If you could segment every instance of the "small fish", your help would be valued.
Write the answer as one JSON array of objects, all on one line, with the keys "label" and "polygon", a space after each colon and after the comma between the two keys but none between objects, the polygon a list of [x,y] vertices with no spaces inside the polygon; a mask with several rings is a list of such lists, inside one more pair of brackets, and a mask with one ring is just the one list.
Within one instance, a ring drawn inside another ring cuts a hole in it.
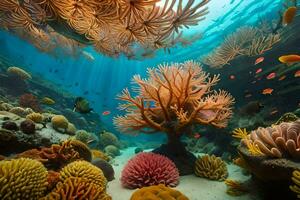
[{"label": "small fish", "polygon": [[278,111],[276,108],[274,111],[273,109],[270,113],[270,115],[273,115],[279,112]]},{"label": "small fish", "polygon": [[196,133],[194,136],[195,139],[198,139],[202,136],[198,133]]},{"label": "small fish", "polygon": [[260,69],[257,69],[255,73],[257,74],[261,72],[262,72],[262,68],[258,68]]},{"label": "small fish", "polygon": [[262,93],[263,94],[265,95],[270,94],[271,95],[274,90],[275,89],[269,88],[267,88],[263,90]]},{"label": "small fish", "polygon": [[300,70],[299,70],[295,72],[294,77],[300,77]]},{"label": "small fish", "polygon": [[73,111],[75,111],[83,114],[90,113],[92,111],[94,110],[91,107],[90,109],[89,102],[87,100],[82,97],[77,97],[75,100]]},{"label": "small fish", "polygon": [[90,61],[94,61],[95,59],[92,54],[86,51],[82,51],[83,56],[88,60]]},{"label": "small fish", "polygon": [[255,80],[250,83],[254,84],[258,81]]},{"label": "small fish", "polygon": [[249,98],[252,97],[252,94],[248,93],[250,94],[247,94],[246,93],[245,98]]},{"label": "small fish", "polygon": [[112,112],[108,111],[105,111],[101,114],[105,116],[110,114]]},{"label": "small fish", "polygon": [[264,57],[261,57],[257,58],[254,65],[256,65],[264,61]]},{"label": "small fish", "polygon": [[230,80],[234,80],[235,78],[235,76],[234,75],[230,75],[229,78]]},{"label": "small fish", "polygon": [[271,73],[266,77],[268,80],[273,79],[276,77],[276,73],[274,72]]},{"label": "small fish", "polygon": [[294,5],[293,7],[290,7],[284,12],[283,17],[283,24],[286,25],[287,25],[293,22],[295,16],[297,11],[297,9]]},{"label": "small fish", "polygon": [[287,77],[284,75],[282,76],[277,80],[281,81],[285,79]]},{"label": "small fish", "polygon": [[52,105],[55,104],[55,100],[54,100],[49,97],[44,97],[41,101],[41,103],[48,105]]},{"label": "small fish", "polygon": [[281,63],[286,64],[291,64],[295,63],[300,62],[300,55],[285,55],[278,58],[278,59]]}]

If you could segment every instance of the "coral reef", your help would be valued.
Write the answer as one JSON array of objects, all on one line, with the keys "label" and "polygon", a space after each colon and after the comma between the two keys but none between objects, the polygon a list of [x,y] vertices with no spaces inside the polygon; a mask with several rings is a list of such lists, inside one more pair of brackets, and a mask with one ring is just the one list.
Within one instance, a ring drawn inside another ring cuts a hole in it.
[{"label": "coral reef", "polygon": [[[164,5],[158,6],[157,0],[145,1],[114,1],[106,0],[102,1],[92,0],[88,3],[84,2],[79,3],[75,1],[27,2],[20,4],[13,0],[6,0],[0,5],[0,10],[2,11],[0,27],[19,36],[23,39],[31,43],[43,52],[48,52],[56,55],[54,50],[58,49],[70,56],[88,55],[85,51],[80,51],[76,48],[92,44],[96,51],[111,57],[117,57],[123,53],[131,59],[135,58],[136,50],[132,48],[133,44],[137,44],[146,51],[154,51],[157,49],[166,49],[181,41],[181,32],[184,27],[189,27],[197,25],[199,21],[203,20],[208,11],[204,6],[210,1],[208,0],[196,1],[188,0],[185,5],[180,1],[174,0],[165,2]],[[34,17],[32,14],[34,8]]]},{"label": "coral reef", "polygon": [[105,131],[101,131],[103,132],[100,132],[99,137],[99,142],[100,148],[104,148],[109,145],[113,145],[117,147],[119,147],[120,143],[119,145],[119,141],[118,139],[113,133]]},{"label": "coral reef", "polygon": [[60,180],[60,173],[52,170],[49,170],[48,172],[47,181],[48,185],[47,183],[47,191],[50,191],[54,189],[57,184]]},{"label": "coral reef", "polygon": [[14,159],[9,161],[0,161],[0,199],[12,199],[33,200],[37,200],[44,195],[47,188],[47,171],[45,167],[39,162],[31,159],[23,158],[18,159]]},{"label": "coral reef", "polygon": [[164,186],[166,185],[160,184],[155,186],[144,187],[134,192],[130,199],[131,200],[151,199],[152,200],[165,200],[169,199],[176,200],[189,200],[189,198],[188,198],[180,192],[171,188]]},{"label": "coral reef", "polygon": [[291,178],[293,182],[296,185],[292,185],[291,184],[290,189],[297,194],[297,197],[299,200],[300,196],[300,171],[296,170],[295,170],[292,175],[292,178]]},{"label": "coral reef", "polygon": [[35,124],[32,120],[28,119],[25,120],[20,123],[20,129],[23,133],[28,134],[34,134],[35,132]]},{"label": "coral reef", "polygon": [[69,123],[67,119],[67,118],[62,115],[56,115],[54,116],[53,116],[51,120],[51,125],[52,123],[53,128],[59,131],[66,131],[68,128]]},{"label": "coral reef", "polygon": [[91,150],[92,154],[92,159],[96,159],[98,158],[106,161],[110,161],[110,157],[108,155],[101,151],[99,150],[93,149]]},{"label": "coral reef", "polygon": [[60,174],[60,179],[61,181],[65,181],[67,179],[72,177],[83,178],[87,180],[91,183],[95,184],[103,188],[106,188],[107,181],[101,169],[86,161],[74,161],[63,168],[61,169]]},{"label": "coral reef", "polygon": [[33,95],[28,93],[29,94],[24,94],[19,97],[19,105],[24,108],[30,108],[34,110],[36,112],[41,112],[41,108],[39,104],[39,102],[36,96]]},{"label": "coral reef", "polygon": [[190,133],[193,125],[197,124],[208,125],[212,125],[219,128],[227,127],[227,123],[232,114],[232,107],[234,100],[230,94],[225,91],[211,91],[211,88],[219,82],[219,77],[216,75],[210,78],[208,74],[203,71],[199,63],[188,61],[184,63],[176,63],[169,66],[165,64],[161,65],[154,69],[148,69],[149,79],[143,79],[138,75],[134,76],[134,82],[139,86],[135,89],[138,93],[137,97],[132,97],[128,89],[123,90],[122,94],[117,97],[126,103],[120,105],[120,109],[126,111],[127,115],[114,118],[114,124],[122,133],[146,133],[163,132],[167,134],[168,140],[167,145],[156,151],[169,157],[179,167],[183,162],[188,164],[179,168],[181,174],[193,173],[193,162],[195,159],[192,154],[188,154],[184,146],[180,141],[182,135]]},{"label": "coral reef", "polygon": [[278,125],[284,122],[292,122],[298,120],[299,118],[296,114],[289,112],[290,113],[286,113],[279,118],[275,123],[275,125]]},{"label": "coral reef", "polygon": [[114,171],[113,167],[106,161],[98,158],[97,159],[93,159],[92,164],[96,166],[101,169],[104,175],[107,180],[107,181],[111,181],[115,179],[114,174],[115,174]]},{"label": "coral reef", "polygon": [[75,135],[77,130],[74,124],[70,123],[68,123],[68,126],[66,130],[66,133],[70,135]]},{"label": "coral reef", "polygon": [[243,185],[244,184],[240,182],[235,180],[229,179],[227,179],[226,178],[225,183],[227,187],[226,193],[232,196],[240,196],[248,192],[248,189]]},{"label": "coral reef", "polygon": [[63,144],[70,145],[72,149],[73,149],[77,152],[79,153],[80,158],[84,159],[85,160],[90,162],[92,159],[92,153],[89,148],[86,144],[78,140],[68,140],[63,143]]},{"label": "coral reef", "polygon": [[84,130],[77,130],[75,134],[76,141],[77,140],[78,140],[82,142],[87,144],[91,139],[92,136],[90,135],[92,134]]},{"label": "coral reef", "polygon": [[106,154],[112,157],[115,157],[120,155],[120,151],[119,150],[116,146],[112,145],[107,145],[109,146],[106,146],[104,150]]},{"label": "coral reef", "polygon": [[213,180],[217,180],[222,181],[226,179],[228,175],[227,167],[225,162],[220,158],[213,155],[212,156],[206,155],[201,157],[200,157],[196,160],[195,165],[195,173],[197,176],[207,178]]},{"label": "coral reef", "polygon": [[31,113],[26,116],[26,119],[32,120],[33,122],[38,123],[42,123],[44,120],[44,118],[42,114],[33,112],[34,113]]},{"label": "coral reef", "polygon": [[242,143],[249,147],[249,144],[252,144],[257,147],[262,154],[260,155],[265,155],[269,157],[278,158],[285,157],[289,157],[297,159],[300,159],[299,141],[300,135],[300,120],[296,120],[298,121],[287,123],[283,122],[281,124],[266,128],[259,128],[253,131],[244,139],[242,139]]},{"label": "coral reef", "polygon": [[12,113],[13,113],[21,117],[25,117],[31,113],[33,113],[33,110],[30,108],[29,108],[14,107],[10,109],[9,112]]},{"label": "coral reef", "polygon": [[22,69],[18,67],[10,67],[7,69],[7,73],[11,75],[19,77],[20,79],[25,80],[32,79],[31,75],[29,73]]},{"label": "coral reef", "polygon": [[176,187],[179,183],[179,173],[174,163],[170,160],[164,156],[152,153],[147,153],[143,152],[138,154],[134,157],[130,159],[123,169],[121,177],[121,182],[124,187],[132,189],[148,186],[160,184],[164,184],[167,186]]}]

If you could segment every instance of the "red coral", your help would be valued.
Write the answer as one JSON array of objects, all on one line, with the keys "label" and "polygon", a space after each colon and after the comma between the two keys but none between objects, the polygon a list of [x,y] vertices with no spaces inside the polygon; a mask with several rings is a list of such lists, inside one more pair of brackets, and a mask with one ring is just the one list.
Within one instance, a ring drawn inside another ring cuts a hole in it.
[{"label": "red coral", "polygon": [[166,157],[158,154],[151,153],[147,153],[143,152],[138,154],[127,163],[122,172],[121,178],[121,182],[124,187],[131,189],[139,188],[147,186],[162,184],[173,187],[177,186],[179,183],[179,174],[178,170],[173,162]]},{"label": "red coral", "polygon": [[24,94],[19,97],[19,104],[21,107],[30,108],[37,112],[41,112],[41,108],[38,100],[37,97],[31,94]]}]

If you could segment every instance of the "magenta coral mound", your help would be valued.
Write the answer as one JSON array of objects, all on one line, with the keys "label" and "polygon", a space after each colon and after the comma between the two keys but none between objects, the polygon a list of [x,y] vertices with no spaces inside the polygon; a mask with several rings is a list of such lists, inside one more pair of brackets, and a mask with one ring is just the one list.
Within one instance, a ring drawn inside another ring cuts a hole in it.
[{"label": "magenta coral mound", "polygon": [[141,188],[146,186],[150,186],[154,185],[163,184],[167,186],[174,187],[179,184],[179,174],[178,170],[175,165],[171,160],[166,157],[161,155],[148,152],[143,152],[138,154],[134,157],[128,161],[122,172],[121,177],[121,182],[123,186],[130,189]]}]

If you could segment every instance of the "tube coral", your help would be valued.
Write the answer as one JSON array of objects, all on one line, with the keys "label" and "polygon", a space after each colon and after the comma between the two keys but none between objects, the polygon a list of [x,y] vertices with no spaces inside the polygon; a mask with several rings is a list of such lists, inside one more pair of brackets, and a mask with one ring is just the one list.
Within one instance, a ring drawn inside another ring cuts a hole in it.
[{"label": "tube coral", "polygon": [[179,183],[179,173],[174,163],[170,160],[164,156],[152,153],[143,153],[138,154],[134,157],[128,161],[122,172],[121,177],[121,182],[124,187],[132,189],[148,186],[160,184],[164,184],[167,186],[176,187]]},{"label": "tube coral", "polygon": [[9,161],[0,161],[0,199],[12,199],[33,200],[37,200],[44,195],[47,188],[47,171],[45,167],[38,161],[26,158],[22,158],[18,159],[14,159]]}]

